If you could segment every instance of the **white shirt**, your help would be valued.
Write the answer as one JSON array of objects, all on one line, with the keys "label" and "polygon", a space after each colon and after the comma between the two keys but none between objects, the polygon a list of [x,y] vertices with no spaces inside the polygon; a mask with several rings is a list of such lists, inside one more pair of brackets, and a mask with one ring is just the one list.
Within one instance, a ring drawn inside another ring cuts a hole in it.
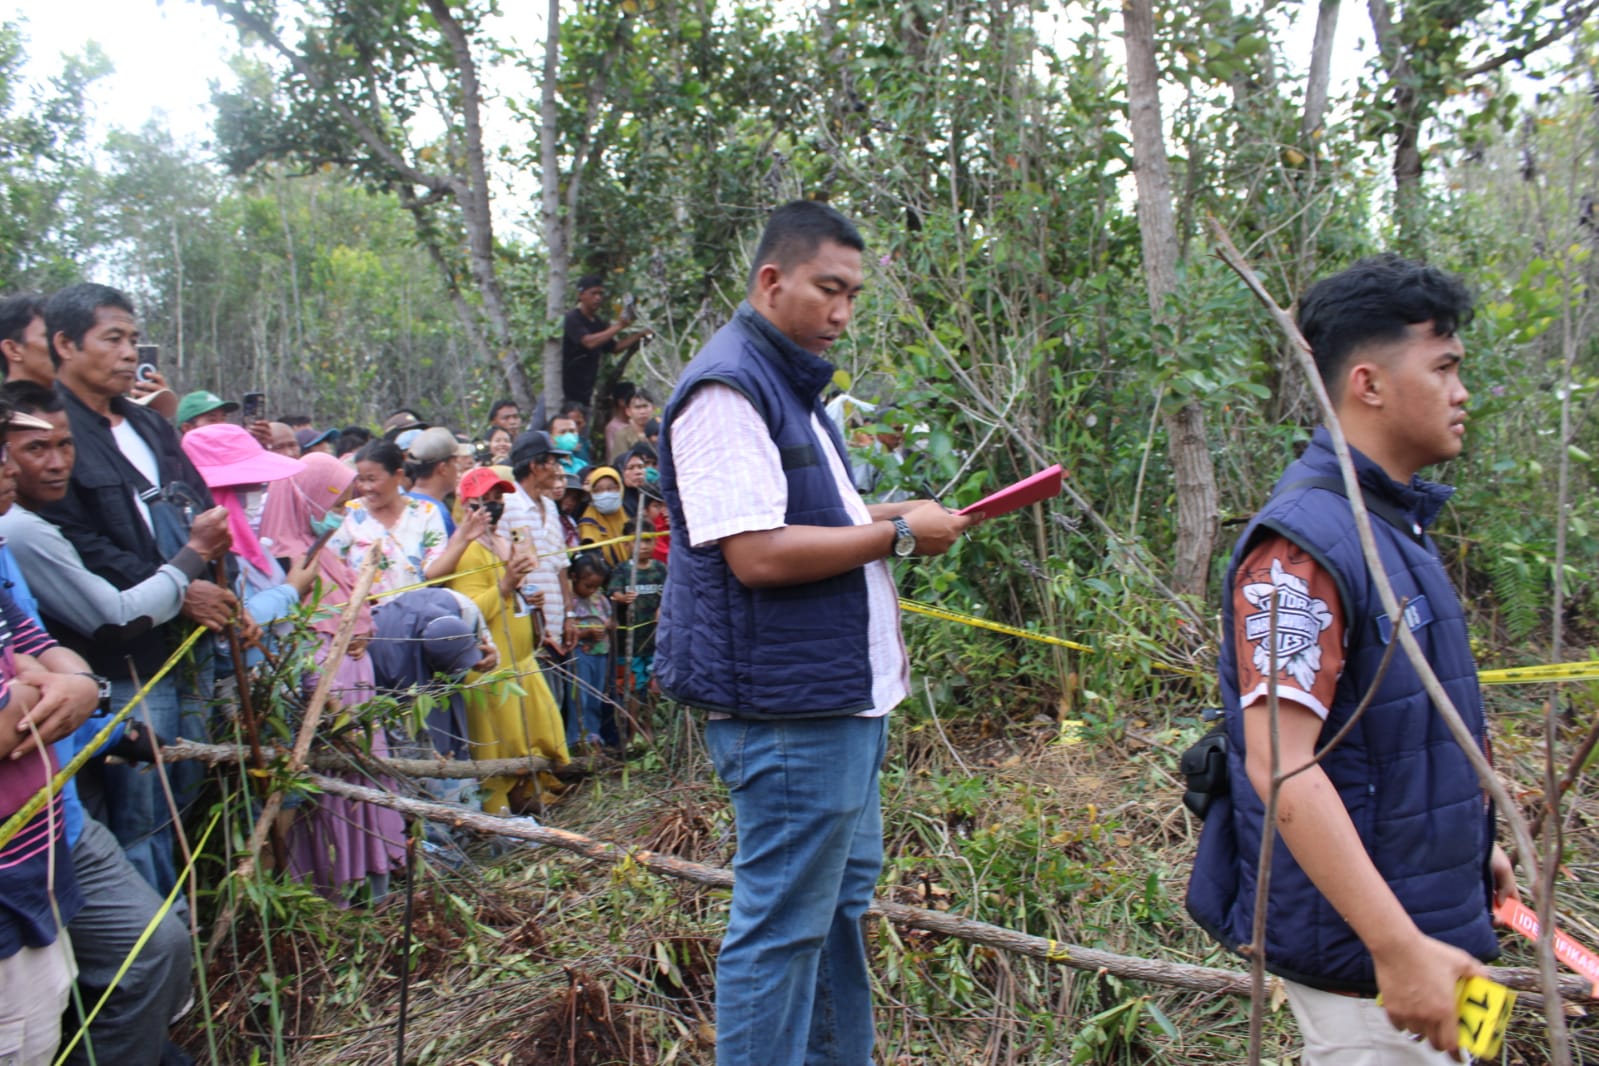
[{"label": "white shirt", "polygon": [[[733,387],[711,382],[698,389],[670,426],[672,453],[690,544],[698,549],[739,533],[777,529],[786,527],[787,486],[780,455],[767,426],[751,403]],[[859,716],[884,716],[909,694],[908,660],[900,629],[898,598],[885,560],[866,564],[868,654],[873,678],[872,708]],[[832,437],[813,415],[811,428],[818,450],[825,455],[847,512],[856,526],[872,523],[868,508],[854,487],[847,462],[833,445]]]},{"label": "white shirt", "polygon": [[565,600],[559,575],[570,563],[558,509],[554,501],[542,496],[533,498],[519,484],[515,492],[504,496],[504,510],[497,528],[509,537],[514,529],[526,530],[532,550],[538,555],[537,567],[528,574],[528,581],[545,594],[543,613],[547,630],[559,638],[565,619]]},{"label": "white shirt", "polygon": [[[128,461],[141,473],[151,486],[161,486],[160,470],[157,459],[150,447],[138,433],[129,419],[125,418],[112,427],[112,434],[117,447]],[[135,504],[146,526],[153,531],[153,526],[148,506],[140,497],[138,489],[133,489],[133,495]]]}]

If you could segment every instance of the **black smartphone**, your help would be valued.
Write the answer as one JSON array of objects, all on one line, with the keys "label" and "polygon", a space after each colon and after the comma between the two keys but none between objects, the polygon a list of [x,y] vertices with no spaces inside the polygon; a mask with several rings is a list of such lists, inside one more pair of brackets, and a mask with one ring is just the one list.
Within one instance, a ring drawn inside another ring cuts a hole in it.
[{"label": "black smartphone", "polygon": [[247,392],[243,395],[241,407],[241,419],[246,425],[264,419],[265,401],[265,394],[261,392]]},{"label": "black smartphone", "polygon": [[486,441],[475,441],[473,445],[474,461],[477,466],[488,466],[492,464],[492,456],[490,447]]},{"label": "black smartphone", "polygon": [[138,364],[136,370],[136,380],[143,382],[150,381],[153,375],[158,372],[158,366],[159,346],[155,344],[140,344],[137,346]]}]

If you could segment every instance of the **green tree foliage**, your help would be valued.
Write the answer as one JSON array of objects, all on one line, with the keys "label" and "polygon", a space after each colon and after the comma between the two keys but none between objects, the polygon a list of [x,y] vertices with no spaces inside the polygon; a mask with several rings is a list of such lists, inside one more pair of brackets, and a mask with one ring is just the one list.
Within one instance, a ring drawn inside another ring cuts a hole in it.
[{"label": "green tree foliage", "polygon": [[63,56],[45,85],[25,85],[22,76],[27,41],[22,28],[13,22],[0,23],[0,291],[50,287],[75,278],[94,236],[87,206],[92,203],[93,168],[88,159],[85,100],[89,87],[111,69],[103,53],[90,43],[77,55]]},{"label": "green tree foliage", "polygon": [[[218,132],[226,165],[237,175],[269,160],[309,172],[331,165],[345,169],[370,190],[394,194],[414,217],[416,232],[438,270],[466,333],[482,360],[499,364],[511,393],[526,407],[533,394],[518,352],[498,271],[482,123],[478,52],[489,50],[478,38],[484,8],[435,0],[339,0],[303,6],[294,28],[282,25],[275,5],[244,0],[208,0],[246,39],[263,43],[280,66],[274,81],[255,76],[218,95]],[[437,125],[435,137],[418,137],[418,125]]]},{"label": "green tree foliage", "polygon": [[[1563,622],[1589,641],[1592,610],[1599,601],[1599,572],[1591,563],[1599,549],[1599,505],[1593,494],[1599,428],[1592,415],[1599,397],[1599,192],[1592,179],[1599,161],[1599,109],[1591,92],[1597,71],[1593,49],[1599,38],[1591,27],[1557,76],[1518,108],[1507,136],[1471,138],[1445,162],[1442,185],[1431,206],[1435,240],[1467,267],[1483,298],[1471,332],[1472,446],[1463,461],[1459,536],[1462,553],[1488,591],[1503,636],[1520,641],[1560,627],[1550,618],[1553,587],[1562,582]],[[1568,483],[1563,511],[1559,491],[1563,466]]]},{"label": "green tree foliage", "polygon": [[[1056,459],[1069,466],[1071,500],[1040,519],[1014,518],[970,537],[956,558],[919,567],[906,590],[1111,647],[1081,664],[1050,654],[1049,671],[1068,694],[1156,682],[1150,661],[1205,662],[1215,648],[1207,621],[1221,550],[1204,599],[1171,598],[1178,501],[1165,418],[1184,404],[1203,411],[1224,532],[1253,508],[1314,417],[1301,382],[1239,285],[1208,256],[1207,219],[1219,219],[1285,301],[1320,275],[1386,246],[1398,223],[1381,208],[1393,116],[1378,86],[1315,106],[1280,6],[1221,1],[1157,6],[1155,32],[1180,260],[1170,314],[1157,325],[1143,296],[1117,7],[1099,3],[1062,13],[1028,2],[889,5],[855,0],[790,13],[727,3],[630,2],[564,9],[557,69],[560,216],[571,233],[571,270],[602,273],[660,335],[626,371],[662,390],[743,295],[745,258],[767,210],[792,196],[825,196],[862,223],[870,243],[868,291],[836,356],[851,392],[913,409],[914,488],[961,503]],[[130,282],[184,384],[252,384],[319,405],[318,417],[374,416],[404,401],[471,425],[492,393],[493,330],[460,197],[472,166],[457,28],[485,63],[543,64],[487,38],[485,6],[440,14],[423,1],[314,4],[292,29],[264,5],[217,0],[261,51],[237,61],[238,83],[220,97],[219,140],[230,176],[153,130],[118,134],[107,147],[99,254]],[[1485,296],[1479,335],[1510,362],[1474,363],[1490,382],[1462,479],[1545,492],[1562,451],[1543,432],[1559,382],[1503,369],[1526,355],[1558,370],[1561,314],[1589,301],[1552,231],[1511,210],[1524,130],[1580,129],[1582,97],[1509,126],[1447,103],[1465,87],[1500,85],[1512,61],[1548,56],[1578,8],[1443,11],[1417,4],[1391,11],[1411,58],[1433,54],[1418,125],[1445,166],[1421,189],[1439,262],[1469,274]],[[1555,526],[1518,516],[1492,566],[1466,552],[1467,568],[1515,609],[1512,635],[1536,629],[1555,562]],[[527,346],[548,334],[545,250],[497,243],[489,258],[504,283],[507,333]],[[536,101],[510,101],[531,134],[524,143],[488,147],[524,174],[540,167]],[[1592,373],[1580,358],[1572,369],[1579,410],[1570,447],[1599,455],[1583,406]],[[1579,569],[1591,520],[1578,490],[1568,526]],[[1536,147],[1538,159],[1578,159],[1574,141]],[[1555,205],[1543,181],[1542,218],[1579,217],[1573,204]],[[1508,87],[1497,109],[1524,114]]]},{"label": "green tree foliage", "polygon": [[377,420],[401,402],[465,427],[473,424],[489,393],[425,251],[417,246],[411,219],[393,197],[372,197],[336,172],[289,178],[267,167],[245,181],[232,181],[152,125],[137,133],[118,132],[109,139],[102,211],[111,266],[138,301],[147,338],[162,345],[162,364],[179,388],[209,388],[228,396],[252,388],[267,392],[271,412],[307,412],[324,424]]}]

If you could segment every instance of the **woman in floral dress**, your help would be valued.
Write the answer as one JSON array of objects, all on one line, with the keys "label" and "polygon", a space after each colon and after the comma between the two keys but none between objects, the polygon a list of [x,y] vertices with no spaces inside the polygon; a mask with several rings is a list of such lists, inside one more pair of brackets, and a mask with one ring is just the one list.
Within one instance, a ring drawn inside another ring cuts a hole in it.
[{"label": "woman in floral dress", "polygon": [[436,504],[406,495],[403,490],[404,452],[390,441],[373,441],[357,452],[355,486],[360,498],[351,502],[340,530],[330,539],[328,547],[358,572],[374,544],[380,548],[379,571],[371,589],[375,593],[389,592],[453,573],[468,545],[487,530],[487,520],[480,514],[465,516],[453,536],[446,534],[442,511]]},{"label": "woman in floral dress", "polygon": [[[387,894],[390,873],[404,865],[405,824],[398,812],[324,793],[308,797],[293,808],[288,833],[290,876],[311,881],[321,893],[343,904],[365,883],[374,901]],[[262,535],[270,539],[273,552],[293,562],[304,558],[327,522],[338,520],[353,489],[353,475],[347,466],[327,454],[305,453],[302,471],[269,495],[262,516]],[[319,606],[311,626],[316,635],[315,670],[304,679],[307,694],[314,689],[319,672],[329,668],[327,657],[357,575],[333,552],[323,551],[317,555],[317,573],[321,583],[308,597]],[[334,665],[333,710],[354,710],[374,696],[373,659],[367,647],[374,630],[371,612],[363,607],[358,613],[351,642],[343,659]],[[369,753],[380,758],[389,754],[384,729],[368,727],[365,732]],[[370,784],[370,776],[338,775],[362,784]]]}]

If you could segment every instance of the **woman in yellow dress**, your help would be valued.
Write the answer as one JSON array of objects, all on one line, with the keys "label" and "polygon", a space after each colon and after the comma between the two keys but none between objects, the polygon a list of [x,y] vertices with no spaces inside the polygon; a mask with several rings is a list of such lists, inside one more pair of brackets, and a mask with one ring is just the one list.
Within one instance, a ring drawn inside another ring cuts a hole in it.
[{"label": "woman in yellow dress", "polygon": [[[561,715],[535,660],[534,604],[525,603],[520,592],[525,578],[537,562],[530,551],[518,549],[496,529],[504,494],[515,487],[490,468],[477,468],[464,475],[456,492],[466,509],[483,509],[489,520],[486,533],[471,542],[460,559],[457,575],[449,583],[450,588],[471,598],[483,613],[488,631],[499,652],[499,666],[513,668],[520,695],[508,684],[487,684],[468,689],[466,704],[468,731],[474,759],[538,757],[562,764],[569,761]],[[518,778],[507,776],[484,779],[482,803],[485,813],[507,813]],[[540,785],[552,791],[559,787],[553,775],[540,774]],[[482,679],[476,673],[467,675],[470,682]]]}]

